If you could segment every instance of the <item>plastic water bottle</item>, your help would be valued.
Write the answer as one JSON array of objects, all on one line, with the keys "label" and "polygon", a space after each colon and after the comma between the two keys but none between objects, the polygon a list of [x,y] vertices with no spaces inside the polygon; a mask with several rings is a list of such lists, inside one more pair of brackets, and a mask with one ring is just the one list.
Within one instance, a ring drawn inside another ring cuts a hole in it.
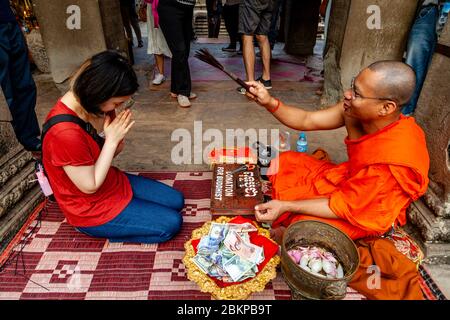
[{"label": "plastic water bottle", "polygon": [[301,132],[297,141],[297,152],[303,152],[303,153],[307,152],[308,146],[307,137],[306,139],[306,134],[303,132]]}]

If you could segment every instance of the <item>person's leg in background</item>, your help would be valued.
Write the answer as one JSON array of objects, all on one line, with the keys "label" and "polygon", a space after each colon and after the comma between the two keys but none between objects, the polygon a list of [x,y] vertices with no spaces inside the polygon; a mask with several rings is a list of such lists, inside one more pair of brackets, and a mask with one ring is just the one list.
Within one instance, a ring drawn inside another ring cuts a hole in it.
[{"label": "person's leg in background", "polygon": [[429,6],[422,8],[417,17],[410,32],[407,47],[406,60],[404,61],[416,71],[416,87],[412,97],[406,106],[403,108],[402,113],[405,115],[411,115],[415,110],[427,72],[430,63],[434,52],[437,40],[436,27],[438,16],[438,10],[437,6]]},{"label": "person's leg in background", "polygon": [[28,51],[24,37],[17,22],[0,24],[0,83],[12,116],[12,125],[18,140],[24,147],[27,151],[41,151],[40,128],[35,111],[36,99],[36,86],[32,77],[28,55]]},{"label": "person's leg in background", "polygon": [[242,51],[243,46],[242,45],[242,37],[240,36],[238,28],[239,24],[239,3],[235,5],[231,6],[231,23],[232,21],[231,27],[231,31],[233,36],[239,44],[239,49],[236,51]]},{"label": "person's leg in background", "polygon": [[255,79],[254,73],[255,65],[255,56],[253,40],[253,35],[242,34],[243,44],[243,57],[246,73],[247,81],[254,81]]},{"label": "person's leg in background", "polygon": [[221,3],[219,3],[219,0],[206,0],[207,13],[208,23],[208,37],[211,38],[217,38],[219,34],[220,29],[221,17]]},{"label": "person's leg in background", "polygon": [[137,38],[138,42],[138,47],[143,47],[143,42],[140,28],[139,23],[139,19],[136,10],[135,0],[130,0],[129,3],[129,10],[130,22],[133,28]]},{"label": "person's leg in background", "polygon": [[272,88],[271,81],[270,69],[271,57],[271,49],[268,36],[272,20],[274,5],[274,0],[269,0],[267,6],[264,11],[261,12],[259,17],[260,17],[259,23],[257,28],[255,31],[257,41],[258,41],[262,59],[263,67],[263,74],[257,80],[264,84],[267,90]]},{"label": "person's leg in background", "polygon": [[238,4],[233,6],[233,15],[232,13],[233,19],[233,25],[235,29],[233,30],[238,42],[239,42],[239,48],[237,51],[237,53],[242,55],[243,47],[243,43],[242,36],[239,32],[239,23],[240,5]]},{"label": "person's leg in background", "polygon": [[162,84],[166,79],[164,73],[164,55],[162,54],[155,54],[154,56],[156,65],[155,76],[152,82],[153,84],[158,85]]},{"label": "person's leg in background", "polygon": [[120,3],[120,8],[122,19],[122,20],[125,30],[126,38],[127,36],[129,43],[130,41],[132,46],[133,44],[133,36],[131,27],[130,22],[131,17],[130,16],[129,4],[125,0],[121,0]]},{"label": "person's leg in background", "polygon": [[324,40],[326,44],[326,42],[328,31],[329,21],[331,12],[332,0],[327,0],[325,13],[324,18]]},{"label": "person's leg in background", "polygon": [[185,52],[183,56],[184,57],[183,62],[184,65],[183,68],[185,70],[184,75],[182,92],[186,93],[184,95],[190,98],[195,98],[191,91],[192,85],[190,70],[188,60],[190,53],[191,44],[193,31],[192,25],[193,15],[193,11],[194,7],[187,7],[184,12],[182,29],[183,33],[184,47]]},{"label": "person's leg in background", "polygon": [[271,19],[270,28],[268,35],[270,46],[270,47],[273,51],[275,44],[278,37],[279,27],[280,21],[280,17],[285,0],[275,0],[275,4],[272,15]]},{"label": "person's leg in background", "polygon": [[193,10],[187,6],[179,5],[173,0],[159,2],[158,10],[160,21],[160,26],[169,47],[172,53],[171,68],[171,94],[178,99],[181,107],[190,107],[189,98],[191,95],[191,82],[189,66],[188,62],[190,46],[190,42],[192,37],[192,20]]},{"label": "person's leg in background", "polygon": [[230,44],[226,47],[222,48],[223,51],[230,52],[236,52],[237,35],[235,31],[233,30],[237,29],[237,23],[235,27],[233,24],[237,22],[233,20],[233,6],[228,5],[224,5],[223,8],[223,16],[225,24],[226,29],[228,33],[230,40]]},{"label": "person's leg in background", "polygon": [[257,34],[256,37],[258,41],[260,49],[262,59],[263,67],[263,73],[261,79],[261,80],[265,81],[269,81],[271,79],[270,72],[271,52],[269,40],[267,35],[263,35]]},{"label": "person's leg in background", "polygon": [[[255,79],[254,71],[255,67],[255,54],[254,37],[254,33],[259,23],[259,12],[252,6],[254,5],[253,0],[243,0],[239,7],[239,17],[238,32],[242,35],[243,55],[243,59],[246,72],[246,81],[254,81]],[[245,89],[241,88],[238,88],[238,91],[243,94],[245,94]]]}]

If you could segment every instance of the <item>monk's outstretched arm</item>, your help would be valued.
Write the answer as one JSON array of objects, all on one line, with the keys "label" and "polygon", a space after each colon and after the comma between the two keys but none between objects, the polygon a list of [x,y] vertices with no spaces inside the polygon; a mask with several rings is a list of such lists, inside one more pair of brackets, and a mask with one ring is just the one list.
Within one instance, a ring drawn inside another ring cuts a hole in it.
[{"label": "monk's outstretched arm", "polygon": [[281,101],[271,96],[261,83],[257,82],[248,82],[251,86],[250,90],[251,96],[256,102],[271,112],[281,122],[285,125],[296,130],[306,131],[317,130],[326,130],[339,128],[345,125],[343,102],[337,104],[326,109],[317,111],[307,111],[297,107],[286,105]]}]

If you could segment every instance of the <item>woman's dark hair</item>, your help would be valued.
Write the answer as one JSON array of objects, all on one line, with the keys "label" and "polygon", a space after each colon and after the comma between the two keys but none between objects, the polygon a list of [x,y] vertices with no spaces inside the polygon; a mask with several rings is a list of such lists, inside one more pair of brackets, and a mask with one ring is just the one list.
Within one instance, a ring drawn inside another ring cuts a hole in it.
[{"label": "woman's dark hair", "polygon": [[108,50],[97,54],[86,61],[75,74],[72,80],[71,89],[79,100],[80,103],[87,112],[95,114],[101,114],[100,105],[111,98],[131,95],[136,92],[139,86],[136,75],[132,67],[126,59],[118,51]]}]

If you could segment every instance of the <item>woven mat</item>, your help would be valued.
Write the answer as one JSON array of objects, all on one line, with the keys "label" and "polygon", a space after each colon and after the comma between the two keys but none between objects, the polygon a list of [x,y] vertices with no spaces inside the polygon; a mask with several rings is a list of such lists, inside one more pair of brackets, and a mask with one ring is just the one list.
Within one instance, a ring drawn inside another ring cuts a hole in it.
[{"label": "woven mat", "polygon": [[[0,256],[0,265],[4,264],[0,274],[0,299],[166,299],[170,300],[181,299],[211,299],[210,295],[199,291],[197,285],[186,278],[186,273],[182,260],[184,253],[183,245],[191,236],[191,232],[211,219],[209,208],[212,172],[166,172],[164,173],[142,173],[142,175],[159,180],[183,192],[186,198],[186,205],[182,212],[184,222],[180,233],[172,240],[162,244],[137,244],[111,243],[107,240],[92,238],[78,232],[67,223],[56,203],[48,203],[46,209],[36,211],[19,233],[12,244]],[[284,300],[292,298],[290,292],[279,271],[277,278],[270,282],[263,292],[252,294],[249,299]],[[423,268],[421,284],[428,299],[439,299],[434,283]],[[366,299],[362,295],[349,288],[345,299],[357,300]]]}]

